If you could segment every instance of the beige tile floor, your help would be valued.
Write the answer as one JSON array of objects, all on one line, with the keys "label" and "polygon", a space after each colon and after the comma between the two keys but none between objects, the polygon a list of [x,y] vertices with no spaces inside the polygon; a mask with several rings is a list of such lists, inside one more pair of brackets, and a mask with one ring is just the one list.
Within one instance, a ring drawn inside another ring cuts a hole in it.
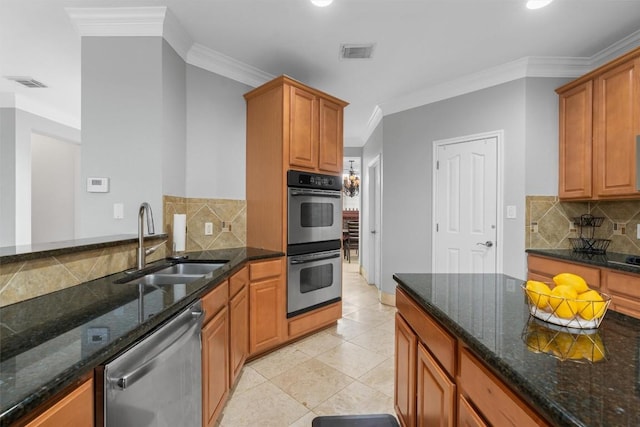
[{"label": "beige tile floor", "polygon": [[334,326],[330,327],[245,365],[217,424],[222,427],[260,426],[287,427],[310,427],[315,416],[328,415],[387,413],[395,415],[393,405],[394,377],[394,320],[395,308],[378,303],[376,286],[369,286],[358,273],[357,258],[352,257],[352,263],[343,263],[343,318]]}]

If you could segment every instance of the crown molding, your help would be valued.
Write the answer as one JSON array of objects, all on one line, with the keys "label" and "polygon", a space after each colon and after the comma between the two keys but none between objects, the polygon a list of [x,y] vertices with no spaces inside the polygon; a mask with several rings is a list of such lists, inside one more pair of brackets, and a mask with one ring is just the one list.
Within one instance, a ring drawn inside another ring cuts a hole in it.
[{"label": "crown molding", "polygon": [[80,118],[73,115],[65,113],[40,102],[34,100],[26,95],[14,93],[2,92],[0,95],[0,108],[11,108],[33,114],[66,126],[79,130],[81,129]]},{"label": "crown molding", "polygon": [[163,36],[163,28],[167,7],[126,7],[104,8],[64,8],[81,37],[93,36],[104,37],[133,36]]},{"label": "crown molding", "polygon": [[195,42],[187,54],[187,63],[245,84],[254,87],[260,86],[276,77],[257,68],[234,59],[221,53],[208,48]]},{"label": "crown molding", "polygon": [[604,64],[622,55],[635,48],[640,46],[640,30],[635,32],[597,53],[590,58],[592,69]]}]

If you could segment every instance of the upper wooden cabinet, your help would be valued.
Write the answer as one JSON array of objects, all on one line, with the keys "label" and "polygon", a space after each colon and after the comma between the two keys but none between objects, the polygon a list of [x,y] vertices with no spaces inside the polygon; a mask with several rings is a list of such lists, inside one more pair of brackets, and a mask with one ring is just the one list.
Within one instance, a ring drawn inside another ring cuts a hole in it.
[{"label": "upper wooden cabinet", "polygon": [[640,133],[640,47],[621,57],[558,89],[559,99],[559,148],[559,198],[564,199],[587,200],[596,199],[626,199],[640,196],[637,185],[637,137]]},{"label": "upper wooden cabinet", "polygon": [[246,145],[247,197],[247,246],[282,251],[286,251],[286,195],[287,191],[286,174],[290,169],[337,175],[342,175],[343,151],[343,110],[347,103],[325,93],[309,87],[286,76],[281,76],[251,91],[244,95],[247,104]]}]

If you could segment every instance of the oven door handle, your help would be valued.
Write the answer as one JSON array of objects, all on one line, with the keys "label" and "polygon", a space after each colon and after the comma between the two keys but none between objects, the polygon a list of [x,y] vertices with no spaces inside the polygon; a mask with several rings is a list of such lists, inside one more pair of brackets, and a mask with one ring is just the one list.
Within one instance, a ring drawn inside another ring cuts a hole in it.
[{"label": "oven door handle", "polygon": [[303,264],[313,262],[337,258],[341,257],[339,253],[335,253],[337,254],[332,254],[324,256],[316,257],[306,257],[302,259],[291,259],[290,264],[295,265]]},{"label": "oven door handle", "polygon": [[319,197],[337,198],[337,199],[341,198],[341,193],[338,191],[332,191],[314,190],[294,189],[290,189],[290,195],[294,197],[302,196]]}]

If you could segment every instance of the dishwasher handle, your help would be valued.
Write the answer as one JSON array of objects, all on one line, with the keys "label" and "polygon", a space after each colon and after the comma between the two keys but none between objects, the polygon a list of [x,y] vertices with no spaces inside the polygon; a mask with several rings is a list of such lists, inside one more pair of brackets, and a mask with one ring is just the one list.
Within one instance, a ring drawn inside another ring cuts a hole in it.
[{"label": "dishwasher handle", "polygon": [[168,343],[156,354],[150,359],[138,366],[130,370],[125,375],[119,375],[115,378],[108,378],[108,381],[115,384],[119,389],[124,390],[132,385],[154,369],[158,363],[162,361],[171,354],[173,349],[180,348],[186,341],[190,339],[196,329],[199,331],[201,327],[200,318],[204,316],[204,309],[192,309],[188,317],[184,317],[180,324],[175,327],[176,332],[176,337]]}]

